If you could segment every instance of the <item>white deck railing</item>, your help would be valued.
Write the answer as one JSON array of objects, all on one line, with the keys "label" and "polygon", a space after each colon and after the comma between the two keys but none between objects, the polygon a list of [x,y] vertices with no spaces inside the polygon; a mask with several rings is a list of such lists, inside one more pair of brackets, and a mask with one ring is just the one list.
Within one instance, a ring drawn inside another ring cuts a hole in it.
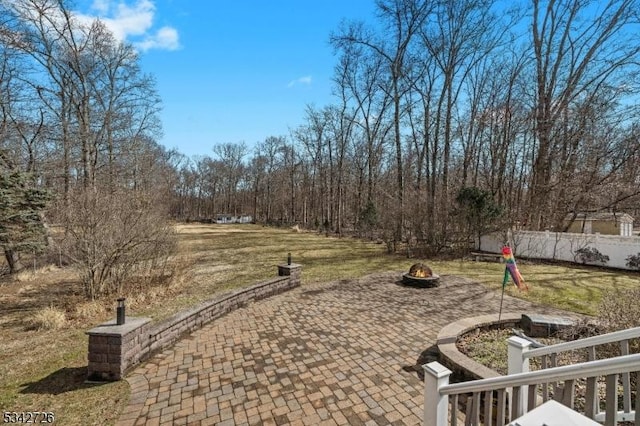
[{"label": "white deck railing", "polygon": [[[635,405],[631,400],[630,373],[635,372],[640,376],[640,354],[629,355],[629,340],[640,337],[640,327],[617,332],[530,350],[530,341],[515,336],[508,340],[509,363],[507,376],[454,384],[448,384],[451,371],[436,362],[425,365],[425,397],[424,424],[428,426],[443,426],[447,424],[457,425],[457,409],[460,395],[467,395],[465,425],[480,425],[481,412],[484,416],[484,425],[496,424],[501,426],[531,410],[541,401],[550,399],[549,384],[553,387],[552,398],[575,410],[574,390],[577,379],[586,379],[586,389],[584,414],[591,419],[613,426],[618,421],[635,421],[635,426],[640,426],[640,416],[636,416],[632,408],[640,409],[640,389],[636,389]],[[559,352],[587,348],[587,362],[557,367],[556,358]],[[619,342],[622,356],[597,361],[595,346]],[[604,412],[599,412],[600,404],[597,377],[605,376],[606,399]],[[533,357],[541,357],[543,370],[529,372],[529,360]],[[622,411],[618,411],[618,375],[622,383]],[[498,412],[493,411],[494,395]],[[536,392],[541,387],[541,396]]]},{"label": "white deck railing", "polygon": [[[631,339],[640,338],[640,326],[629,329],[610,333],[558,344],[529,350],[526,340],[514,337],[508,339],[509,349],[509,363],[508,374],[514,374],[529,371],[529,359],[540,357],[540,365],[542,369],[557,367],[557,354],[586,348],[587,354],[587,361],[596,361],[596,347],[607,344],[619,343],[620,355],[629,355],[629,343]],[[599,413],[600,400],[596,385],[596,378],[587,379],[586,390],[585,415],[597,421],[604,421],[604,413]],[[617,417],[618,421],[629,421],[634,419],[635,414],[631,409],[631,390],[629,373],[623,373],[620,378],[623,390],[622,394],[623,410],[619,411]],[[545,385],[542,389],[542,399],[547,401],[549,387]],[[563,391],[556,385],[554,389],[554,393]]]}]

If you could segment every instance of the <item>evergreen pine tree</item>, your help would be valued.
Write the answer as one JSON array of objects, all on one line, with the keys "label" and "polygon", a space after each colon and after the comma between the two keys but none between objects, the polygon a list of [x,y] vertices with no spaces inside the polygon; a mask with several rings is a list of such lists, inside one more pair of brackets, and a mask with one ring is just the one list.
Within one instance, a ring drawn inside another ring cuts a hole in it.
[{"label": "evergreen pine tree", "polygon": [[6,172],[0,173],[0,244],[2,248],[11,273],[17,272],[20,268],[19,253],[27,251],[41,251],[47,243],[45,223],[43,222],[42,213],[51,195],[46,190],[35,187],[28,174],[16,171]]},{"label": "evergreen pine tree", "polygon": [[475,187],[462,187],[458,193],[456,200],[459,206],[459,211],[465,221],[470,234],[475,236],[478,242],[478,249],[481,250],[480,241],[480,237],[491,228],[502,213],[502,209],[495,202],[491,192]]}]

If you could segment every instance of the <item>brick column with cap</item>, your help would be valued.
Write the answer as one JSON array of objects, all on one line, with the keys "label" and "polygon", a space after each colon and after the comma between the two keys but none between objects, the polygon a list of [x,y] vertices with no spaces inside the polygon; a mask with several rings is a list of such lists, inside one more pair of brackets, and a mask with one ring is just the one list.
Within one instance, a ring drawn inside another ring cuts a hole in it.
[{"label": "brick column with cap", "polygon": [[290,276],[290,288],[299,286],[301,282],[302,266],[301,264],[292,263],[290,264],[282,264],[278,265],[278,276]]},{"label": "brick column with cap", "polygon": [[122,379],[130,368],[137,364],[147,344],[149,337],[150,318],[132,317],[126,317],[125,324],[118,325],[115,319],[100,325],[86,332],[89,337],[88,360],[88,380],[101,381],[116,381]]}]

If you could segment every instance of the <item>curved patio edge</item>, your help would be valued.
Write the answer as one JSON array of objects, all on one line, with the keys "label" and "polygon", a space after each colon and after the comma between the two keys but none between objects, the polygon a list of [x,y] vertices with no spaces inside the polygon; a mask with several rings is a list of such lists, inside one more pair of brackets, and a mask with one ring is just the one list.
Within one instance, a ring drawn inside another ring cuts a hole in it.
[{"label": "curved patio edge", "polygon": [[499,320],[497,314],[485,315],[466,318],[453,322],[442,328],[438,334],[436,344],[440,354],[441,362],[455,373],[460,373],[468,377],[475,379],[481,379],[501,376],[499,373],[473,360],[462,353],[458,349],[456,343],[459,337],[474,329],[490,325],[494,326],[511,324],[514,326],[520,323],[521,319],[522,313],[503,313]]},{"label": "curved patio edge", "polygon": [[137,421],[144,406],[150,389],[147,378],[144,375],[136,374],[125,378],[129,385],[130,389],[130,393],[128,403],[116,421],[115,426],[133,426]]}]

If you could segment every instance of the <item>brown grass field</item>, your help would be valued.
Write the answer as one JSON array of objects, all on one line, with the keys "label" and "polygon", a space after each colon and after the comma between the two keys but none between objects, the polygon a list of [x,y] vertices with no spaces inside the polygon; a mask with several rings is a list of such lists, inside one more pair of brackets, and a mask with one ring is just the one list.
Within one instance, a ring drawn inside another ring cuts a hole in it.
[{"label": "brown grass field", "polygon": [[[113,424],[127,401],[130,390],[126,381],[104,384],[85,384],[87,348],[85,331],[114,316],[115,300],[85,302],[77,275],[72,269],[49,266],[0,279],[0,407],[3,412],[46,411],[55,413],[56,423],[66,425]],[[178,253],[173,261],[179,272],[170,284],[152,288],[140,295],[127,295],[127,314],[161,319],[222,291],[251,284],[275,275],[277,264],[285,261],[289,251],[295,262],[303,264],[303,284],[356,277],[380,271],[405,271],[417,260],[385,253],[385,246],[350,238],[333,238],[310,233],[251,225],[206,225],[190,224],[177,226],[180,241]],[[595,314],[603,291],[637,287],[639,274],[593,268],[585,268],[520,262],[520,270],[532,289],[527,293],[519,293],[511,285],[506,291],[510,294],[581,313]],[[491,289],[500,289],[504,266],[498,263],[420,259],[428,263],[436,273],[461,275],[481,282]]]}]

